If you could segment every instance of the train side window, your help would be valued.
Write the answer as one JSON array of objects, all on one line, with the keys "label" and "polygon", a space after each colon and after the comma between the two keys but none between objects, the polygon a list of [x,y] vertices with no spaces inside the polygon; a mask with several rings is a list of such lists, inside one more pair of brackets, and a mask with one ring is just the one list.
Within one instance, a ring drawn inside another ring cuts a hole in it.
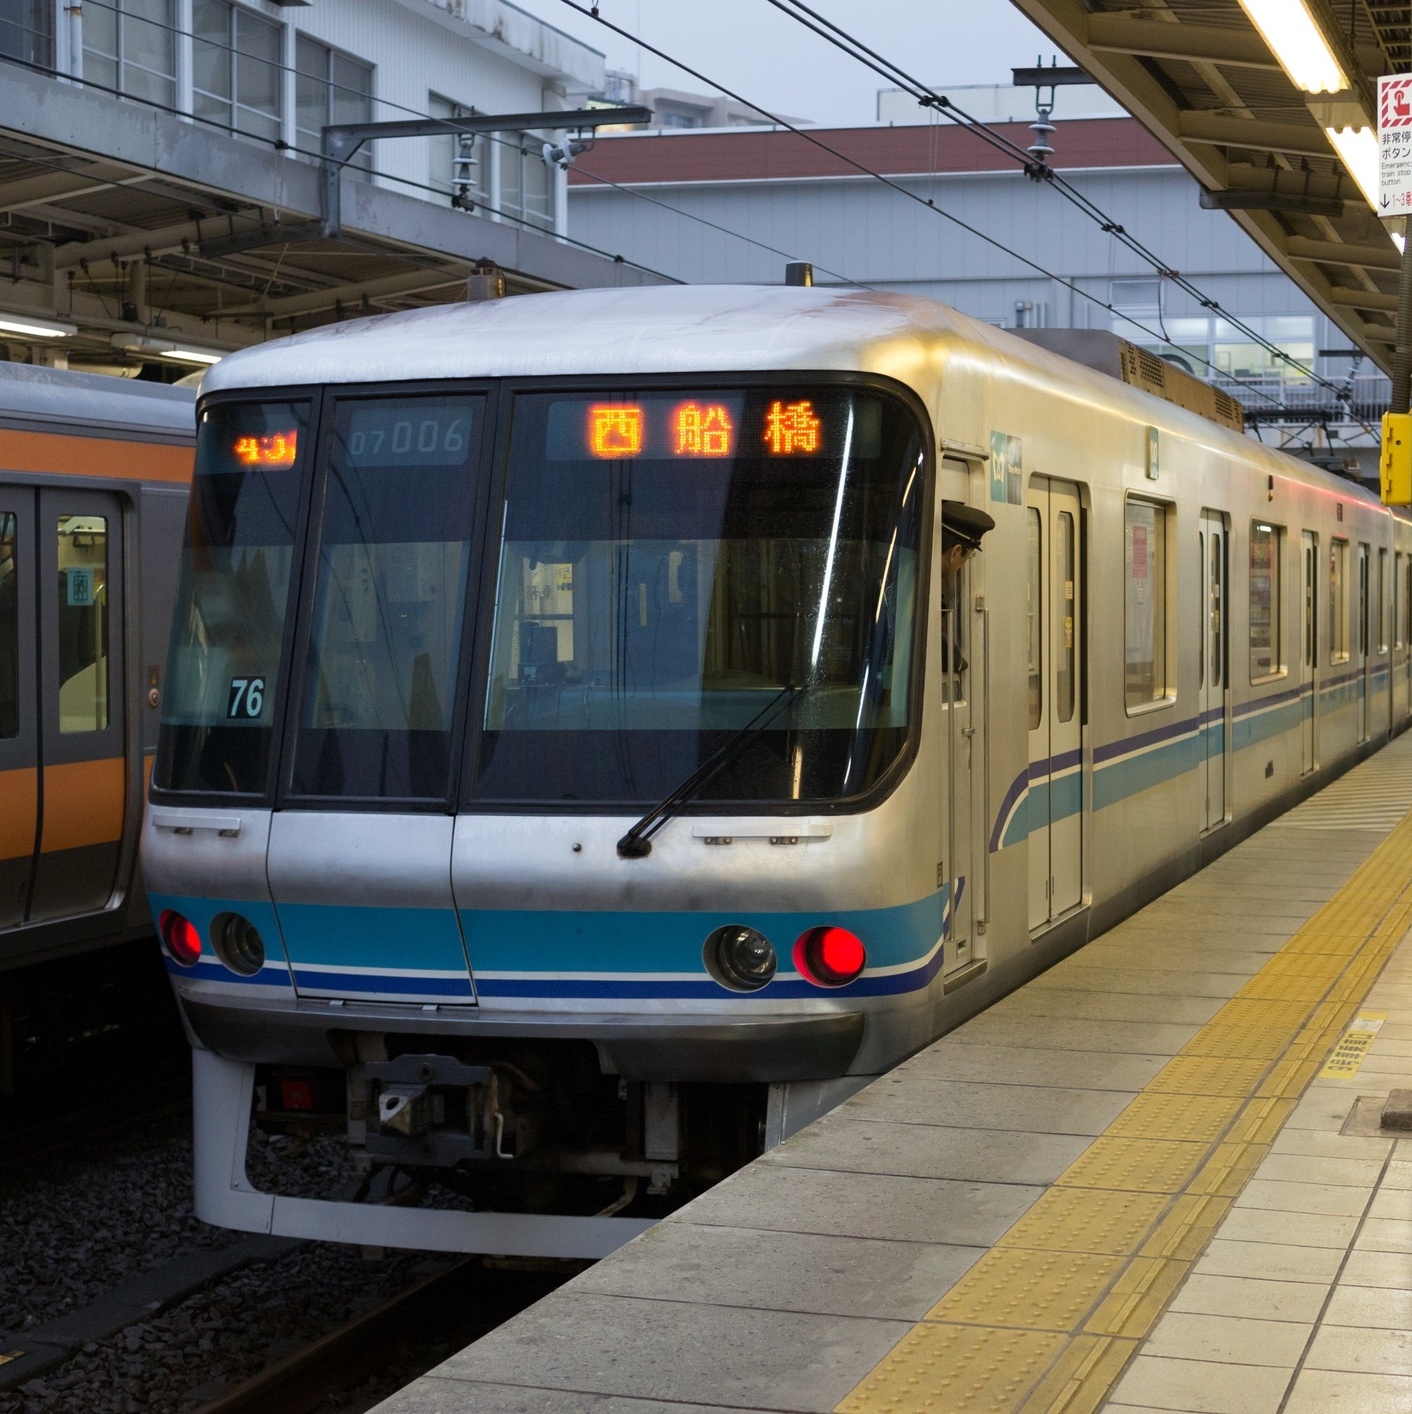
[{"label": "train side window", "polygon": [[1038,509],[1031,507],[1026,511],[1027,551],[1027,644],[1028,724],[1030,731],[1039,728],[1043,713],[1042,643],[1043,625],[1043,571],[1041,515]]},{"label": "train side window", "polygon": [[1282,597],[1283,551],[1284,529],[1262,521],[1253,521],[1250,530],[1249,579],[1249,666],[1251,683],[1281,675],[1285,670]]},{"label": "train side window", "polygon": [[1059,641],[1055,643],[1056,665],[1055,691],[1057,718],[1063,724],[1073,719],[1076,698],[1075,647],[1075,615],[1076,543],[1074,517],[1068,512],[1060,512],[1056,524],[1056,550],[1060,571],[1059,579],[1064,595],[1064,603],[1059,606]]},{"label": "train side window", "polygon": [[1379,548],[1377,559],[1377,578],[1374,594],[1376,621],[1376,635],[1375,640],[1379,654],[1387,653],[1389,635],[1387,581],[1388,553],[1385,548]]},{"label": "train side window", "polygon": [[19,690],[19,642],[17,556],[17,518],[13,512],[0,513],[0,738],[13,738],[19,734],[18,694]]},{"label": "train side window", "polygon": [[1347,576],[1348,542],[1342,538],[1331,541],[1329,568],[1329,645],[1331,663],[1346,662],[1349,658],[1349,612]]},{"label": "train side window", "polygon": [[58,593],[59,729],[63,735],[103,730],[109,725],[108,674],[107,518],[89,515],[60,515],[57,520],[58,563],[59,571]]},{"label": "train side window", "polygon": [[1134,498],[1128,500],[1125,509],[1125,699],[1128,710],[1171,699],[1167,660],[1168,616],[1167,547],[1170,507]]}]

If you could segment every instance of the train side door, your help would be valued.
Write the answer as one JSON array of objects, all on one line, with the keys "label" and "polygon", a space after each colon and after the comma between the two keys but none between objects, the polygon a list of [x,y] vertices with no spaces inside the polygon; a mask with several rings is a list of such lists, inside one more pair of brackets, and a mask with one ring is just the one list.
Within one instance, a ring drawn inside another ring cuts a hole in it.
[{"label": "train side door", "polygon": [[46,489],[39,492],[37,530],[40,729],[40,827],[28,915],[34,921],[102,909],[112,895],[121,845],[126,802],[123,523],[119,500],[103,493]]},{"label": "train side door", "polygon": [[[976,741],[976,723],[985,709],[977,706],[982,690],[981,650],[971,624],[975,569],[973,560],[942,580],[942,675],[946,705],[946,762],[947,782],[943,826],[943,873],[948,886],[944,972],[975,962],[973,922],[979,902],[973,842],[976,837],[974,777],[983,767]],[[943,461],[943,491],[964,499],[968,489],[969,471],[962,463]]]},{"label": "train side door", "polygon": [[35,626],[35,495],[32,490],[0,487],[0,803],[0,929],[16,926],[24,921],[35,851],[38,810],[39,770],[34,634]]},{"label": "train side door", "polygon": [[1029,928],[1038,929],[1080,903],[1082,895],[1082,639],[1079,543],[1080,503],[1076,485],[1037,477],[1031,479],[1026,510],[1027,609],[1026,648],[1029,766],[1027,807],[1029,874]]},{"label": "train side door", "polygon": [[1355,665],[1357,701],[1358,743],[1368,741],[1370,734],[1370,674],[1371,670],[1370,633],[1371,598],[1369,545],[1361,542],[1358,547],[1357,568],[1357,617],[1355,627]]},{"label": "train side door", "polygon": [[1318,696],[1318,545],[1316,532],[1304,530],[1301,539],[1301,589],[1300,710],[1301,774],[1307,774],[1316,768],[1316,727]]},{"label": "train side door", "polygon": [[1209,829],[1221,824],[1226,817],[1228,660],[1227,641],[1228,612],[1227,567],[1229,562],[1225,516],[1220,512],[1203,510],[1200,525],[1202,556],[1202,634],[1199,717],[1204,760],[1205,792],[1204,828]]}]

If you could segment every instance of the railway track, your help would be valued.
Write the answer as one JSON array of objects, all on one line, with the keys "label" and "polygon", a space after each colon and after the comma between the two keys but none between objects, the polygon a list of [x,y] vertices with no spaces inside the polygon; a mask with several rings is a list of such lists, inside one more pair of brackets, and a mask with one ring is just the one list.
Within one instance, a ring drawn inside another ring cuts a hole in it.
[{"label": "railway track", "polygon": [[507,1265],[479,1257],[458,1261],[265,1369],[221,1397],[200,1407],[196,1414],[306,1414],[335,1407],[345,1412],[366,1408],[552,1290],[586,1264],[563,1262]]}]

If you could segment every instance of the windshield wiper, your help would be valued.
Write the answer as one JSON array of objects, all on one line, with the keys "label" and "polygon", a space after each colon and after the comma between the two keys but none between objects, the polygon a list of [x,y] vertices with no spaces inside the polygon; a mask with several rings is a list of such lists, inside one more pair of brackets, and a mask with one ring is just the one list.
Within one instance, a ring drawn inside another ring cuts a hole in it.
[{"label": "windshield wiper", "polygon": [[617,853],[624,858],[642,858],[651,852],[651,837],[707,784],[718,775],[741,750],[771,723],[783,707],[790,706],[806,691],[805,685],[790,685],[784,687],[747,723],[730,736],[725,742],[662,801],[633,824],[617,844]]}]

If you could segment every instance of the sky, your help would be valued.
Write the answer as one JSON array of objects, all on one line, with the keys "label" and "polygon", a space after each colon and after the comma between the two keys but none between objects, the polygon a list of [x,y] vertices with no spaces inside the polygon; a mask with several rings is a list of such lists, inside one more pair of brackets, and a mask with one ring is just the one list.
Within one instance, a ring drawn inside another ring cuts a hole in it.
[{"label": "sky", "polygon": [[[827,125],[863,124],[876,120],[876,90],[891,85],[763,0],[599,0],[600,15],[774,112]],[[840,0],[809,0],[810,7],[850,32],[875,51],[898,62],[921,81],[939,89],[967,84],[1009,83],[1011,67],[1033,64],[1039,54],[1049,63],[1056,47],[1007,0],[870,0],[865,6]],[[518,6],[605,53],[608,66],[637,73],[643,88],[666,87],[702,93],[707,87],[557,0],[516,0]]]}]

